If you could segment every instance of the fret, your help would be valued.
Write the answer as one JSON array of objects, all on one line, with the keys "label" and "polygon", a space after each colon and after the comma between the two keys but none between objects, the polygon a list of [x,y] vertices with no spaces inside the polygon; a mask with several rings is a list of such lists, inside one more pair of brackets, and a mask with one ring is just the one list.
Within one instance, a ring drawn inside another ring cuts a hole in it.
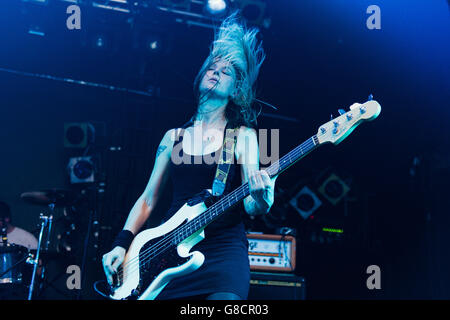
[{"label": "fret", "polygon": [[[176,240],[180,242],[200,229],[206,226],[232,206],[243,199],[250,194],[249,188],[249,184],[245,183],[238,188],[222,198],[198,216],[186,224],[180,231],[181,236],[176,236]],[[282,172],[315,148],[318,144],[317,136],[313,136],[297,147],[266,169],[266,172],[272,177]]]},{"label": "fret", "polygon": [[312,139],[313,139],[313,142],[315,146],[319,144],[319,139],[318,141],[317,135],[314,135]]},{"label": "fret", "polygon": [[[271,177],[277,174],[278,170],[277,169],[275,172],[275,165],[277,164],[274,164],[272,165],[266,170]],[[277,167],[279,170],[279,165],[277,165]]]},{"label": "fret", "polygon": [[283,170],[285,168],[286,160],[287,159],[283,158],[281,160],[281,166],[280,166]]},{"label": "fret", "polygon": [[211,207],[204,213],[205,215],[205,222],[206,224],[210,223],[213,219],[213,215],[212,210],[213,207]]},{"label": "fret", "polygon": [[194,220],[193,229],[193,233],[201,227],[200,219],[197,216]]}]

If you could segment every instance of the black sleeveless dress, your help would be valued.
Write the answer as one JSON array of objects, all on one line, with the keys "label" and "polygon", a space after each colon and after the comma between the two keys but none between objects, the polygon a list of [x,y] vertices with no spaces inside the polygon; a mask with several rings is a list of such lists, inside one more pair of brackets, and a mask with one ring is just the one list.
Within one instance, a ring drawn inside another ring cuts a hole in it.
[{"label": "black sleeveless dress", "polygon": [[[193,247],[190,251],[199,251],[204,254],[205,260],[201,267],[192,273],[173,280],[158,294],[157,300],[174,299],[179,299],[219,292],[230,292],[238,295],[243,299],[247,299],[249,287],[250,273],[248,254],[248,242],[242,217],[244,210],[243,204],[239,203],[205,228],[205,238]],[[163,222],[167,220],[192,197],[206,189],[211,189],[217,166],[217,163],[209,164],[202,160],[202,156],[194,156],[183,154],[181,149],[180,155],[190,160],[177,165],[171,162],[170,169],[170,174],[173,185],[173,198],[171,208],[163,218]],[[231,166],[224,195],[241,185],[240,165],[235,162]],[[182,143],[182,134],[175,144]],[[207,155],[214,158],[215,153]]]}]

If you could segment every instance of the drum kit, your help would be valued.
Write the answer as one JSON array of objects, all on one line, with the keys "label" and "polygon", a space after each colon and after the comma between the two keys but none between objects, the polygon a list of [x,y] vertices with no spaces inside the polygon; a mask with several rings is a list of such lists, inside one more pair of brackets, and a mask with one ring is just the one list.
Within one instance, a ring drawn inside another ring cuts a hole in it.
[{"label": "drum kit", "polygon": [[32,300],[38,283],[44,281],[46,262],[50,259],[55,258],[58,254],[49,250],[50,241],[50,237],[52,229],[55,207],[62,207],[68,205],[70,198],[70,191],[59,189],[27,192],[21,194],[22,200],[35,205],[47,206],[49,210],[49,214],[45,216],[42,212],[39,217],[40,223],[37,249],[30,250],[22,246],[8,242],[5,221],[2,224],[2,241],[0,244],[0,299],[23,299]]}]

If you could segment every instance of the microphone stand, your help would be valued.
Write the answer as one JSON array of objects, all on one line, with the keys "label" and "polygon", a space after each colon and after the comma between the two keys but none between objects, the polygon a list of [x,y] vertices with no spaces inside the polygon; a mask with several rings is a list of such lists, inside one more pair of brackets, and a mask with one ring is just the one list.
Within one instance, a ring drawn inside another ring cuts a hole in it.
[{"label": "microphone stand", "polygon": [[28,259],[27,263],[34,264],[32,277],[29,289],[28,300],[31,300],[32,298],[34,286],[37,270],[39,262],[39,257],[42,243],[42,239],[45,227],[46,227],[50,224],[51,227],[51,222],[53,218],[52,216],[48,217],[49,216],[44,216],[41,212],[40,219],[42,220],[38,243],[37,251],[36,252],[36,256],[34,260]]},{"label": "microphone stand", "polygon": [[[48,252],[50,241],[51,232],[52,226],[53,217],[54,215],[55,203],[51,203],[50,202],[49,207],[51,214],[48,223],[48,228],[47,235],[45,243],[44,252]],[[41,280],[44,280],[46,269],[46,263],[44,263],[41,268],[41,277],[40,275]],[[38,287],[41,289],[42,287],[43,286]]]}]

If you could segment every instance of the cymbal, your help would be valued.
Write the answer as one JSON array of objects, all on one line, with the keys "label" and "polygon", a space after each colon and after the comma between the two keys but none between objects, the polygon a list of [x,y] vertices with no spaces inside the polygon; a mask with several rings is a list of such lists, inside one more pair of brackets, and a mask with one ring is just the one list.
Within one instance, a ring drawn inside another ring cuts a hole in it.
[{"label": "cymbal", "polygon": [[21,199],[25,201],[33,204],[42,205],[48,205],[53,204],[57,206],[63,206],[68,204],[70,199],[71,192],[67,190],[61,189],[47,189],[49,190],[35,191],[25,192],[20,195]]}]

